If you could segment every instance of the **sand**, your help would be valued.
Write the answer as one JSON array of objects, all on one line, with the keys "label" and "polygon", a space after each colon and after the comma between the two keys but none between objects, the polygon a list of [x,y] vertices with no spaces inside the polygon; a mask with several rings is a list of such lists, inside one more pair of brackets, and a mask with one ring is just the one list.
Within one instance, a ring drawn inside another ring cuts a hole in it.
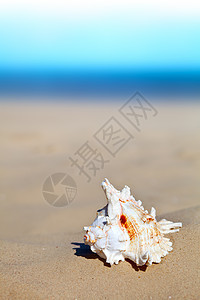
[{"label": "sand", "polygon": [[[199,116],[200,105],[196,103],[153,103],[158,111],[157,117],[151,117],[144,123],[140,133],[133,129],[130,124],[119,115],[118,109],[124,101],[113,104],[109,102],[100,103],[77,103],[17,102],[9,102],[1,101],[0,106],[0,137],[1,141],[0,172],[0,299],[125,299],[199,299],[199,251],[200,191],[199,187],[200,173],[200,142],[199,138],[200,120]],[[173,251],[163,259],[161,263],[139,268],[129,261],[110,267],[83,244],[83,226],[92,222],[98,209],[104,206],[106,201],[100,183],[105,176],[120,190],[125,184],[129,185],[136,199],[141,199],[145,208],[149,210],[153,206],[157,209],[158,219],[164,218],[184,223],[180,232],[169,236],[173,243]],[[56,172],[66,173],[73,177],[77,185],[77,195],[70,204],[60,208],[49,205],[43,197],[42,190],[45,179]],[[134,137],[114,158],[93,138],[93,135],[111,116],[115,116]],[[110,160],[88,183],[84,175],[79,175],[76,168],[70,166],[69,156],[74,157],[75,152],[87,141]]]}]

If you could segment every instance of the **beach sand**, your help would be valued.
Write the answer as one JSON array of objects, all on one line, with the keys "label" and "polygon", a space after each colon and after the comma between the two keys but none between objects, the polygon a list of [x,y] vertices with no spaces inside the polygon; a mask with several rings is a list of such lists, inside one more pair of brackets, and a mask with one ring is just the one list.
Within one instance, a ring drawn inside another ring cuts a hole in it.
[{"label": "beach sand", "polygon": [[[7,299],[132,299],[200,299],[199,269],[200,191],[200,141],[199,137],[200,123],[200,104],[191,102],[154,102],[158,114],[154,117],[150,116],[142,123],[141,132],[137,131],[118,111],[123,102],[82,103],[78,101],[73,104],[69,102],[10,102],[0,101],[0,138],[1,142],[0,171],[0,299]],[[158,264],[154,264],[148,268],[144,266],[139,268],[133,263],[128,261],[110,267],[83,244],[83,226],[90,225],[96,216],[96,210],[105,206],[106,200],[100,183],[106,176],[116,188],[121,189],[125,184],[129,186],[136,199],[141,199],[145,208],[150,210],[152,206],[157,209],[158,221],[162,218],[184,223],[180,232],[169,235],[173,243],[173,250]],[[75,180],[77,187],[77,195],[71,203],[63,207],[55,207],[46,202],[42,194],[43,184],[48,176],[59,172],[68,174]],[[126,130],[134,136],[114,157],[95,139],[94,135],[112,115]],[[86,141],[109,161],[88,182],[84,174],[79,175],[78,169],[70,163],[69,157],[76,157],[76,153]]]}]

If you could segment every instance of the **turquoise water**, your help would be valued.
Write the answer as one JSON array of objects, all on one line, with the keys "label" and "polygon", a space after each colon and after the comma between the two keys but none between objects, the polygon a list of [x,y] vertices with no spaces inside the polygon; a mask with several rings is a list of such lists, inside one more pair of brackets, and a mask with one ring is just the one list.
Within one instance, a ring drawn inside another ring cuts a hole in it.
[{"label": "turquoise water", "polygon": [[66,99],[69,97],[105,97],[128,96],[136,91],[156,97],[164,97],[181,99],[190,97],[191,98],[200,99],[200,70],[164,70],[154,71],[150,70],[142,71],[115,71],[111,70],[101,71],[79,71],[59,70],[55,70],[15,71],[0,71],[0,96],[13,96],[17,97],[26,96],[31,96],[38,97],[43,96],[62,97]]}]

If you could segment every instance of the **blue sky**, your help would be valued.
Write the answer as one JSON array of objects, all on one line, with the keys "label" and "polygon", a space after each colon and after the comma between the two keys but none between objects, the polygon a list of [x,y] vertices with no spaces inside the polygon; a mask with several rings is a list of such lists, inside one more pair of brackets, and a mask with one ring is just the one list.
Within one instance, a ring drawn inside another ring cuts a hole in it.
[{"label": "blue sky", "polygon": [[0,68],[10,69],[21,68],[50,68],[55,67],[70,68],[128,68],[132,69],[161,68],[185,68],[200,69],[200,6],[196,0],[184,1],[177,0],[175,4],[172,0],[165,1],[151,0],[130,1],[128,0],[120,1],[90,0],[81,1],[55,0],[32,0],[28,1],[22,0],[0,0]]}]

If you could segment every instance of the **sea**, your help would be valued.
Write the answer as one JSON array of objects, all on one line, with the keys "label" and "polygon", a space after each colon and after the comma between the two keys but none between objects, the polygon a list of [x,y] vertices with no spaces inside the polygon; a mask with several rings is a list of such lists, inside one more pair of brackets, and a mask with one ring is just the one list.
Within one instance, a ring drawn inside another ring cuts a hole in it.
[{"label": "sea", "polygon": [[133,70],[104,70],[99,71],[77,70],[79,71],[54,69],[42,70],[38,70],[15,71],[0,70],[0,99],[6,98],[35,99],[43,97],[43,99],[53,99],[59,98],[67,101],[69,99],[89,99],[93,100],[104,99],[119,99],[122,97],[127,97],[136,92],[140,92],[148,97],[152,97],[160,99],[177,100],[191,99],[200,100],[200,70],[142,70],[137,71]]}]

